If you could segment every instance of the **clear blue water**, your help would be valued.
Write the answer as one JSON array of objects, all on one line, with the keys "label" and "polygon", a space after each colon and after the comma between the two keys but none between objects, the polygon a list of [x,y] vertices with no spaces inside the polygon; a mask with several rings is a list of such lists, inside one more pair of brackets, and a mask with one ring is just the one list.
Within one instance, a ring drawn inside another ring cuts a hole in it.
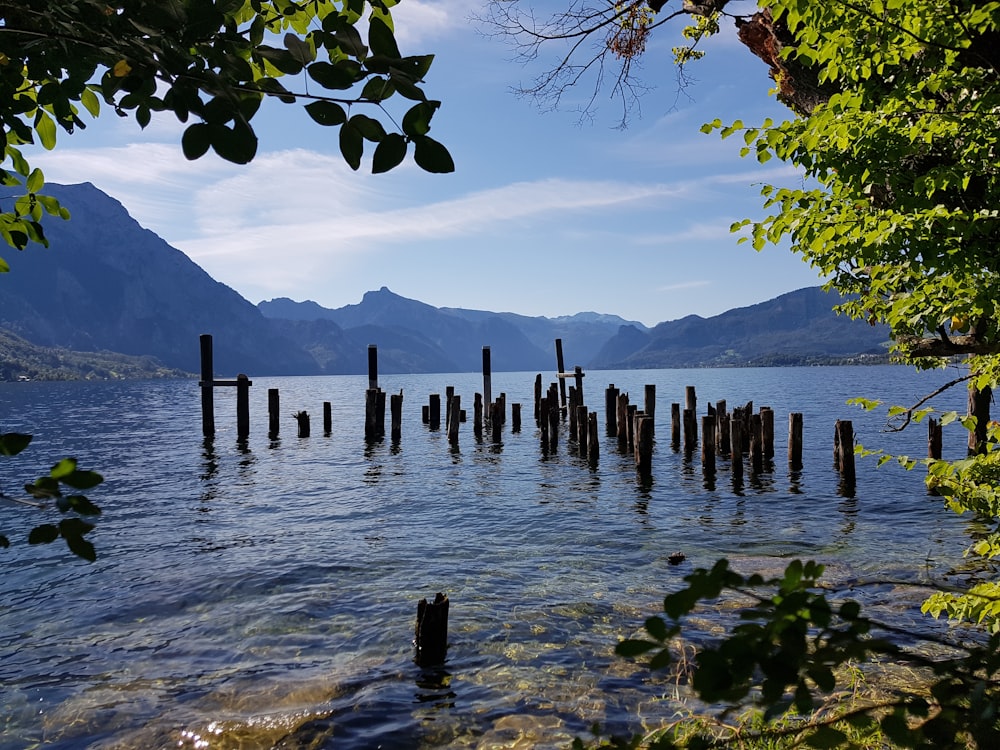
[{"label": "clear blue water", "polygon": [[[475,441],[470,408],[483,380],[479,374],[382,376],[381,387],[405,394],[402,441],[363,442],[365,377],[253,378],[250,439],[237,443],[233,390],[216,392],[217,437],[202,439],[198,387],[194,381],[0,384],[0,429],[35,434],[30,450],[3,463],[1,488],[9,493],[66,454],[107,477],[91,497],[105,510],[93,537],[100,556],[94,565],[77,560],[59,545],[28,547],[26,531],[42,519],[28,508],[2,506],[2,525],[15,545],[0,554],[0,748],[271,748],[564,747],[596,721],[622,733],[674,712],[669,684],[612,654],[617,638],[631,636],[690,569],[727,556],[745,570],[775,571],[793,556],[827,562],[831,581],[845,587],[860,579],[940,580],[959,565],[971,522],[948,513],[923,487],[922,473],[860,461],[855,495],[841,495],[832,462],[834,421],[852,418],[860,442],[922,457],[926,450],[924,427],[884,435],[884,412],[867,414],[844,403],[855,395],[912,401],[955,375],[886,367],[587,372],[587,403],[600,414],[601,460],[592,469],[563,438],[556,453],[543,452],[532,417],[534,373],[493,373],[492,393],[523,404],[523,430],[513,435],[509,418],[501,446]],[[705,479],[698,460],[670,450],[670,402],[683,402],[687,385],[697,387],[700,414],[715,400],[771,406],[777,415],[774,469],[734,487],[726,460],[712,482]],[[604,388],[612,382],[641,405],[645,383],[657,385],[656,444],[651,482],[641,482],[613,438],[604,438]],[[417,601],[440,591],[451,599],[448,660],[442,668],[423,669],[414,664],[412,640]],[[421,423],[421,405],[452,384],[470,415],[456,447]],[[921,628],[930,626],[916,611],[920,595],[886,586],[864,589],[865,601]],[[804,468],[793,474],[784,463],[788,411],[804,413]],[[281,438],[267,437],[267,388],[281,391]],[[312,438],[297,438],[293,411],[312,414]],[[964,434],[945,431],[945,456],[963,455]],[[322,435],[322,402],[333,403],[333,433]],[[941,409],[965,409],[960,389],[939,400]],[[679,566],[666,559],[677,550],[688,558]]]}]

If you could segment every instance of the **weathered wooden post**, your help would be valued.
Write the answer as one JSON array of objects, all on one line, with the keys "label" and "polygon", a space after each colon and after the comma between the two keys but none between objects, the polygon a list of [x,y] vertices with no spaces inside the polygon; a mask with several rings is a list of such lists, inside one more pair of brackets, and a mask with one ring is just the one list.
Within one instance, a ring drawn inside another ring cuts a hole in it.
[{"label": "weathered wooden post", "polygon": [[401,389],[400,394],[391,394],[390,400],[391,428],[391,440],[396,442],[400,441],[401,437],[402,410],[403,400],[403,393]]},{"label": "weathered wooden post", "polygon": [[[690,428],[692,432],[690,445],[692,450],[698,439],[697,410],[697,403],[696,388],[693,386],[687,386],[685,389],[685,409],[691,412]],[[685,438],[686,442],[688,438],[686,434]]]},{"label": "weathered wooden post", "polygon": [[628,406],[627,425],[628,423],[628,446],[634,449],[638,437],[636,429],[636,423],[635,416],[638,412],[638,406],[630,403]]},{"label": "weathered wooden post", "polygon": [[440,429],[441,413],[441,395],[436,393],[429,396],[429,426],[431,430],[436,430]]},{"label": "weathered wooden post", "polygon": [[984,455],[987,451],[988,426],[990,419],[990,406],[992,399],[992,389],[988,385],[980,389],[974,380],[969,383],[967,402],[967,415],[976,418],[975,428],[969,431],[968,440],[968,455]]},{"label": "weathered wooden post", "polygon": [[644,387],[644,406],[643,411],[653,422],[653,429],[655,435],[655,414],[656,388],[655,384],[646,384]]},{"label": "weathered wooden post", "polygon": [[760,408],[760,412],[762,431],[763,458],[770,461],[774,456],[774,413],[771,407],[764,406]]},{"label": "weathered wooden post", "polygon": [[731,447],[730,414],[724,411],[720,413],[717,409],[716,414],[716,425],[718,452],[721,456],[728,457],[731,453]]},{"label": "weathered wooden post", "polygon": [[236,389],[237,435],[237,439],[245,439],[249,436],[250,426],[249,403],[249,394],[250,380],[246,374],[241,373],[237,377]]},{"label": "weathered wooden post", "polygon": [[584,374],[581,366],[575,366],[574,373],[575,385],[579,404],[583,404],[585,401],[583,385],[583,380]]},{"label": "weathered wooden post", "polygon": [[855,480],[854,438],[852,421],[847,420],[837,420],[835,427],[835,456],[837,463],[837,467],[845,483],[853,484]]},{"label": "weathered wooden post", "polygon": [[323,404],[323,427],[325,436],[329,436],[332,431],[332,407],[331,402],[325,401]]},{"label": "weathered wooden post", "polygon": [[298,428],[298,437],[303,438],[308,438],[310,435],[310,418],[308,412],[304,411],[300,411],[293,414],[292,416],[296,419]]},{"label": "weathered wooden post", "polygon": [[371,343],[368,347],[368,367],[369,389],[378,389],[378,362],[377,345]]},{"label": "weathered wooden post", "polygon": [[366,441],[371,442],[377,440],[378,436],[377,423],[377,401],[378,389],[374,388],[366,388],[365,415],[365,427],[364,432]]},{"label": "weathered wooden post", "polygon": [[271,439],[278,437],[279,433],[279,425],[280,419],[279,415],[280,407],[280,402],[279,389],[271,387],[268,391],[268,418],[269,428],[268,432]]},{"label": "weathered wooden post", "polygon": [[691,408],[685,408],[683,414],[684,440],[684,450],[686,454],[692,454],[698,439],[698,431],[695,423],[696,419],[696,414]]},{"label": "weathered wooden post", "polygon": [[492,444],[500,444],[502,441],[502,433],[503,419],[501,413],[501,403],[498,399],[491,404],[490,424],[491,428]]},{"label": "weathered wooden post", "polygon": [[742,444],[743,423],[741,417],[743,412],[738,409],[734,409],[730,422],[731,434],[730,438],[731,444],[731,469],[734,482],[738,482],[742,480],[743,474],[743,458],[742,451],[736,448]]},{"label": "weathered wooden post", "polygon": [[678,450],[681,442],[681,411],[680,404],[675,402],[671,404],[671,444],[674,451]]},{"label": "weathered wooden post", "polygon": [[211,334],[201,334],[200,339],[200,353],[201,375],[200,381],[201,393],[203,436],[207,437],[214,436],[215,432],[214,411],[214,396],[213,385],[214,377],[213,354],[213,339]]},{"label": "weathered wooden post", "polygon": [[605,403],[606,415],[605,413],[606,429],[606,435],[610,437],[617,437],[617,416],[616,411],[617,407],[618,389],[612,384],[610,384],[606,390]]},{"label": "weathered wooden post", "polygon": [[501,392],[498,398],[499,410],[499,414],[502,425],[506,425],[506,392]]},{"label": "weathered wooden post", "polygon": [[652,467],[653,435],[652,421],[650,417],[643,415],[636,419],[635,453],[636,466],[641,476],[650,476]]},{"label": "weathered wooden post", "polygon": [[927,456],[931,459],[941,459],[942,455],[943,432],[942,426],[938,420],[932,417],[928,421],[928,451]]},{"label": "weathered wooden post", "polygon": [[452,406],[451,399],[455,394],[455,390],[454,386],[446,386],[445,399],[445,410],[446,414],[445,419],[446,431],[450,430],[450,426],[452,418]]},{"label": "weathered wooden post", "polygon": [[558,396],[549,395],[549,407],[548,414],[549,424],[548,429],[549,449],[554,452],[558,449],[559,426],[561,419],[561,411],[558,400]]},{"label": "weathered wooden post", "polygon": [[600,449],[599,447],[598,424],[598,417],[597,412],[591,412],[588,417],[588,428],[587,455],[588,461],[591,466],[596,466],[598,462]]},{"label": "weathered wooden post", "polygon": [[521,429],[521,403],[517,402],[511,404],[512,426],[512,433],[519,433]]},{"label": "weathered wooden post", "polygon": [[629,428],[628,424],[629,402],[629,396],[627,392],[620,392],[618,396],[617,408],[616,412],[617,416],[617,427],[618,449],[622,452],[626,451],[629,445]]},{"label": "weathered wooden post", "polygon": [[448,410],[449,416],[447,422],[448,439],[451,444],[457,445],[459,441],[459,430],[461,407],[461,396],[453,393],[449,399],[448,404]]},{"label": "weathered wooden post", "polygon": [[568,435],[570,440],[577,440],[577,418],[578,414],[577,409],[579,403],[577,392],[575,386],[569,386],[568,391],[567,413],[569,422],[568,429]]},{"label": "weathered wooden post", "polygon": [[763,471],[763,456],[764,452],[763,441],[763,422],[761,414],[750,414],[750,456],[751,466],[753,473],[758,474]]},{"label": "weathered wooden post", "polygon": [[589,426],[589,417],[587,407],[582,404],[578,404],[576,408],[577,412],[576,420],[577,426],[577,434],[578,452],[580,457],[587,457]]},{"label": "weathered wooden post", "polygon": [[543,449],[547,451],[549,442],[548,430],[549,428],[549,401],[546,395],[539,400],[539,422],[540,438]]},{"label": "weathered wooden post", "polygon": [[557,380],[559,384],[559,394],[560,398],[559,405],[562,410],[566,409],[567,405],[567,400],[566,385],[564,376],[565,370],[562,343],[562,338],[555,338],[555,346],[557,361]]},{"label": "weathered wooden post", "polygon": [[543,396],[543,389],[542,376],[540,373],[536,375],[534,386],[534,418],[537,426],[541,426],[540,415],[540,403]]},{"label": "weathered wooden post", "polygon": [[474,398],[474,414],[473,429],[476,437],[481,437],[483,429],[484,419],[484,410],[482,393],[475,393]]},{"label": "weathered wooden post", "polygon": [[484,404],[488,405],[492,403],[491,386],[491,351],[490,346],[483,346],[482,351],[482,364],[484,388],[483,393]]},{"label": "weathered wooden post", "polygon": [[430,419],[429,416],[429,404],[425,404],[421,406],[422,416],[422,424],[429,424]]},{"label": "weathered wooden post", "polygon": [[440,665],[445,661],[447,648],[447,638],[449,607],[449,601],[447,596],[440,592],[435,595],[434,601],[429,603],[426,599],[421,599],[418,605],[414,642],[416,650],[415,662],[420,666],[424,667]]},{"label": "weathered wooden post", "polygon": [[794,470],[798,470],[802,468],[803,435],[803,417],[802,413],[793,412],[789,414],[788,460],[790,467]]},{"label": "weathered wooden post", "polygon": [[716,419],[712,416],[706,415],[702,417],[702,436],[701,449],[703,472],[707,475],[715,473],[716,461],[715,462],[716,448]]}]

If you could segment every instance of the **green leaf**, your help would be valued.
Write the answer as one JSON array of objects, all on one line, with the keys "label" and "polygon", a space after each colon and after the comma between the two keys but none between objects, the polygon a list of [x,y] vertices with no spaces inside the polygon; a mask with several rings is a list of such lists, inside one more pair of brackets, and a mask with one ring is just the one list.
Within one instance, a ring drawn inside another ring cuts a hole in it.
[{"label": "green leaf", "polygon": [[83,515],[92,515],[96,516],[101,514],[100,508],[83,495],[71,495],[62,497],[57,500],[57,506],[61,512],[73,511]]},{"label": "green leaf", "polygon": [[33,436],[29,434],[15,433],[5,433],[0,435],[0,455],[9,456],[13,456],[18,454],[24,450],[30,443]]},{"label": "green leaf", "polygon": [[333,102],[325,101],[315,101],[305,106],[305,110],[314,121],[323,126],[336,126],[341,125],[346,122],[347,118],[345,111],[341,106]]},{"label": "green leaf", "polygon": [[39,136],[42,146],[47,150],[51,150],[55,148],[57,134],[55,122],[44,110],[39,109],[35,119],[34,127]]},{"label": "green leaf", "polygon": [[61,460],[50,469],[50,477],[59,480],[76,470],[77,462],[76,458],[66,458]]},{"label": "green leaf", "polygon": [[100,100],[91,88],[85,87],[81,93],[81,104],[85,107],[92,117],[97,118],[100,114]]},{"label": "green leaf", "polygon": [[401,125],[404,133],[409,137],[414,138],[425,135],[429,132],[431,120],[440,103],[436,101],[428,101],[413,106],[404,114]]},{"label": "green leaf", "polygon": [[32,529],[29,533],[28,540],[29,544],[41,544],[50,543],[59,538],[59,530],[57,526],[50,524],[43,524]]},{"label": "green leaf", "polygon": [[212,139],[212,149],[222,158],[235,164],[246,164],[252,161],[256,154],[257,146],[257,139],[252,129],[247,125],[237,121],[233,127],[219,126],[212,127],[211,131]]},{"label": "green leaf", "polygon": [[182,136],[182,149],[185,157],[189,160],[195,160],[206,154],[212,143],[212,136],[211,129],[206,123],[196,123],[189,126],[184,132]]},{"label": "green leaf", "polygon": [[36,193],[42,189],[44,185],[44,175],[40,169],[36,168],[32,170],[27,179],[25,185],[26,190],[30,193]]},{"label": "green leaf", "polygon": [[90,489],[98,485],[103,482],[103,478],[98,472],[75,470],[69,474],[60,478],[61,482],[75,489],[84,490]]},{"label": "green leaf", "polygon": [[97,558],[96,551],[92,543],[80,536],[67,536],[63,535],[68,548],[77,556],[91,562],[95,562]]},{"label": "green leaf", "polygon": [[373,16],[370,21],[369,28],[369,45],[373,53],[396,59],[400,58],[400,53],[392,31],[387,24],[377,16]]},{"label": "green leaf", "polygon": [[451,156],[443,145],[427,136],[421,136],[413,139],[415,146],[414,159],[418,166],[428,172],[441,174],[454,172],[455,166]]},{"label": "green leaf", "polygon": [[389,133],[379,142],[374,152],[372,170],[373,174],[385,173],[399,165],[405,157],[407,149],[407,142],[402,135],[395,133]]},{"label": "green leaf", "polygon": [[619,642],[616,646],[615,651],[618,656],[629,658],[633,658],[639,656],[659,647],[659,644],[644,640],[632,639],[627,639]]},{"label": "green leaf", "polygon": [[363,136],[352,121],[348,121],[341,127],[339,135],[339,141],[341,152],[349,166],[354,170],[359,169],[364,147],[363,145],[364,141]]},{"label": "green leaf", "polygon": [[385,137],[386,133],[385,129],[379,121],[373,118],[363,115],[355,115],[350,118],[351,125],[359,130],[364,138],[372,142],[379,142]]},{"label": "green leaf", "polygon": [[323,87],[330,90],[346,90],[365,77],[360,65],[352,60],[342,60],[335,64],[319,61],[312,64],[307,68],[309,76]]},{"label": "green leaf", "polygon": [[284,45],[294,59],[303,66],[309,65],[315,58],[315,53],[311,45],[296,35],[291,33],[287,33],[284,38]]}]

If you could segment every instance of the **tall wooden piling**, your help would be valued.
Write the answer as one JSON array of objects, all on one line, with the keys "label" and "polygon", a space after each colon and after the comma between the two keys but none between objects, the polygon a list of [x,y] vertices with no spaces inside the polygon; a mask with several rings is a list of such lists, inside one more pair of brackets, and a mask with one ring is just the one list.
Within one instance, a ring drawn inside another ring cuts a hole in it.
[{"label": "tall wooden piling", "polygon": [[461,396],[453,393],[448,401],[448,411],[447,430],[449,442],[453,445],[457,445],[459,441],[459,431],[461,408]]},{"label": "tall wooden piling", "polygon": [[501,412],[502,405],[499,399],[492,403],[490,417],[491,437],[493,445],[502,443],[502,434],[503,418]]},{"label": "tall wooden piling", "polygon": [[250,380],[246,374],[241,373],[237,376],[236,391],[237,405],[236,403],[237,419],[237,435],[238,439],[245,439],[249,436],[250,426],[249,399],[249,394]]},{"label": "tall wooden piling", "polygon": [[561,411],[559,407],[558,396],[552,395],[554,391],[550,391],[548,415],[548,449],[555,452],[558,446],[559,426],[561,419]]},{"label": "tall wooden piling", "polygon": [[540,403],[543,396],[543,385],[542,376],[540,373],[536,375],[534,386],[534,418],[537,426],[541,426],[540,415]]},{"label": "tall wooden piling", "polygon": [[942,426],[938,420],[934,418],[929,418],[928,423],[928,448],[927,457],[931,459],[941,459],[942,455],[943,432]]},{"label": "tall wooden piling", "polygon": [[743,476],[743,457],[742,450],[738,447],[742,445],[743,437],[743,431],[742,410],[735,408],[730,421],[731,465],[732,477],[735,483],[741,481]]},{"label": "tall wooden piling", "polygon": [[580,403],[575,386],[569,386],[568,393],[567,409],[569,438],[573,440],[577,439],[577,418],[578,414],[577,409]]},{"label": "tall wooden piling", "polygon": [[598,417],[597,412],[591,412],[588,417],[588,429],[587,452],[588,463],[592,466],[596,466],[599,460],[599,456],[600,450],[599,446],[598,425]]},{"label": "tall wooden piling", "polygon": [[483,394],[484,404],[488,405],[492,403],[491,378],[491,351],[490,346],[483,346],[482,351],[483,387]]},{"label": "tall wooden piling", "polygon": [[576,420],[577,426],[577,434],[578,452],[580,457],[586,457],[588,448],[589,422],[589,417],[587,407],[582,404],[578,404],[576,408],[577,412]]},{"label": "tall wooden piling", "polygon": [[789,414],[788,439],[788,462],[790,467],[794,470],[802,469],[803,438],[803,413],[793,412]]},{"label": "tall wooden piling", "polygon": [[675,451],[679,449],[681,441],[681,429],[682,425],[681,418],[681,411],[680,404],[675,402],[671,404],[671,443],[672,447]]},{"label": "tall wooden piling", "polygon": [[702,432],[701,451],[703,471],[706,475],[710,474],[714,474],[716,465],[716,438],[715,434],[717,425],[716,420],[713,416],[705,415],[701,419]]},{"label": "tall wooden piling", "polygon": [[369,389],[378,389],[378,362],[377,345],[373,344],[368,344],[368,369]]},{"label": "tall wooden piling", "polygon": [[539,420],[538,424],[540,433],[540,440],[544,450],[548,450],[549,440],[548,432],[549,426],[549,401],[547,396],[543,396],[539,401]]},{"label": "tall wooden piling", "polygon": [[555,338],[555,346],[557,362],[557,380],[559,384],[559,393],[560,399],[559,404],[561,409],[567,408],[567,400],[566,385],[564,376],[565,370],[562,343],[562,338]]},{"label": "tall wooden piling", "polygon": [[617,400],[619,391],[613,384],[609,384],[605,396],[605,409],[606,435],[610,437],[617,437]]},{"label": "tall wooden piling", "polygon": [[364,432],[366,441],[371,442],[378,439],[377,420],[377,404],[378,388],[369,388],[366,390],[365,411],[365,428]]},{"label": "tall wooden piling", "polygon": [[716,415],[716,428],[718,452],[720,456],[727,457],[731,455],[731,438],[730,421],[731,417],[729,413],[724,410],[720,412],[717,408]]},{"label": "tall wooden piling", "polygon": [[512,433],[519,433],[521,429],[521,403],[517,402],[511,404],[511,413],[512,421],[511,425]]},{"label": "tall wooden piling", "polygon": [[446,430],[450,430],[450,426],[452,417],[452,406],[451,399],[455,394],[455,390],[454,386],[446,386],[445,393],[445,420]]},{"label": "tall wooden piling", "polygon": [[770,461],[774,456],[774,412],[770,407],[762,406],[760,410],[762,433],[762,442],[763,458]]},{"label": "tall wooden piling", "polygon": [[401,431],[403,394],[402,389],[399,394],[391,394],[390,401],[390,409],[391,419],[390,417],[391,440],[397,442],[401,439]]},{"label": "tall wooden piling", "polygon": [[696,414],[691,408],[684,408],[683,415],[684,451],[689,454],[693,453],[696,444],[698,439],[698,432],[696,424]]},{"label": "tall wooden piling", "polygon": [[280,430],[279,426],[280,420],[280,400],[279,389],[271,387],[268,391],[268,434],[271,439],[278,437]]},{"label": "tall wooden piling", "polygon": [[332,407],[331,402],[325,401],[323,404],[323,425],[324,433],[327,437],[332,433]]},{"label": "tall wooden piling", "polygon": [[656,388],[655,384],[646,384],[644,387],[644,404],[643,411],[653,422],[654,435],[655,433],[655,414]]},{"label": "tall wooden piling", "polygon": [[764,446],[763,445],[763,421],[760,413],[750,415],[750,459],[752,471],[756,474],[762,473],[763,469]]},{"label": "tall wooden piling", "polygon": [[475,393],[474,398],[474,415],[473,428],[475,436],[479,438],[482,434],[484,421],[484,407],[482,394],[478,393]]},{"label": "tall wooden piling", "polygon": [[436,430],[440,429],[441,415],[441,396],[437,393],[429,395],[429,428],[432,430]]},{"label": "tall wooden piling", "polygon": [[214,395],[213,386],[214,376],[213,353],[213,339],[211,334],[201,334],[200,339],[200,353],[201,375],[200,379],[202,415],[203,436],[207,437],[214,436],[215,432],[214,411]]},{"label": "tall wooden piling", "polygon": [[652,454],[654,441],[652,419],[644,415],[636,419],[635,454],[636,467],[639,473],[644,476],[650,475],[652,470]]},{"label": "tall wooden piling", "polygon": [[575,366],[574,371],[574,378],[578,401],[579,405],[585,403],[583,381],[584,373],[581,366]]},{"label": "tall wooden piling", "polygon": [[853,484],[855,479],[854,441],[853,424],[848,420],[837,420],[835,427],[835,460],[837,468],[844,482]]},{"label": "tall wooden piling", "polygon": [[618,447],[620,451],[624,452],[629,447],[629,428],[628,424],[629,404],[629,396],[627,392],[619,392],[616,411],[617,421],[617,429]]},{"label": "tall wooden piling", "polygon": [[436,666],[444,663],[446,656],[449,607],[449,601],[447,596],[439,592],[430,604],[426,599],[421,599],[418,605],[414,642],[416,650],[415,660],[420,667]]}]

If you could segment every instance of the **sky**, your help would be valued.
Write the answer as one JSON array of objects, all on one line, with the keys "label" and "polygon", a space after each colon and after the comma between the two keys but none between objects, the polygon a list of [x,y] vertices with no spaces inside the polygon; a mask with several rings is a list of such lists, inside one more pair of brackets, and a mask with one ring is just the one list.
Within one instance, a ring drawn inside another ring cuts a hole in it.
[{"label": "sky", "polygon": [[[797,183],[799,178],[787,165],[738,157],[743,138],[700,133],[700,125],[717,118],[753,123],[789,115],[768,93],[772,85],[765,66],[738,43],[731,22],[705,47],[706,57],[688,67],[692,81],[680,92],[670,49],[679,42],[674,32],[655,34],[642,61],[642,78],[649,88],[625,129],[620,128],[621,108],[606,89],[598,94],[594,116],[582,122],[577,108],[593,93],[587,85],[572,91],[557,111],[545,111],[512,91],[547,70],[560,49],[543,47],[540,59],[523,64],[507,41],[484,35],[474,16],[483,12],[482,0],[403,0],[393,11],[402,54],[435,54],[424,88],[429,98],[442,100],[429,134],[450,149],[457,171],[446,175],[424,173],[409,159],[389,174],[370,174],[370,146],[358,173],[351,170],[340,155],[336,130],[315,125],[300,107],[268,102],[254,120],[261,144],[250,165],[231,165],[211,153],[190,163],[179,146],[183,126],[170,116],[158,117],[145,129],[110,112],[71,136],[62,134],[55,150],[28,153],[30,161],[55,183],[90,182],[122,203],[135,219],[252,303],[283,297],[333,308],[358,303],[365,292],[382,288],[432,305],[554,317],[586,311],[613,314],[650,326],[692,314],[708,317],[822,282],[815,271],[784,247],[769,247],[758,253],[728,230],[735,220],[762,216],[761,185]],[[541,15],[559,6],[557,0],[534,0]]]}]

